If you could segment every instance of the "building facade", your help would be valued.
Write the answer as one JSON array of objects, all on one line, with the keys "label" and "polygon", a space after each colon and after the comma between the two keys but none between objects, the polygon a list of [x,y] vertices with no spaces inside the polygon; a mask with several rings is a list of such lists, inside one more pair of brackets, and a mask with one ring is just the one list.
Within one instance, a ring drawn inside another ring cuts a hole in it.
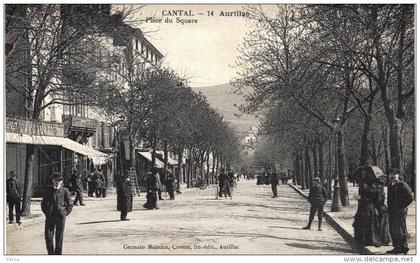
[{"label": "building facade", "polygon": [[[29,91],[35,80],[30,78],[30,74],[24,74],[32,71],[30,37],[25,30],[19,31],[19,24],[25,22],[25,5],[11,5],[6,8],[8,15],[8,23],[12,25],[6,33],[6,49],[7,55],[6,76],[6,136],[6,172],[16,171],[21,181],[24,181],[27,156],[26,145],[35,145],[33,177],[34,195],[39,195],[41,189],[47,183],[52,172],[58,171],[69,177],[75,167],[82,175],[87,176],[95,166],[101,167],[106,177],[108,186],[112,187],[115,182],[116,163],[115,146],[115,131],[113,126],[101,111],[82,101],[71,101],[71,103],[54,103],[43,109],[38,120],[32,120],[28,100],[33,95]],[[114,24],[115,28],[103,27],[102,37],[96,39],[106,48],[101,49],[103,57],[113,56],[113,73],[107,72],[107,78],[119,78],[127,69],[127,57],[137,57],[148,65],[157,65],[163,56],[146,38],[139,29],[134,28],[122,23]],[[113,15],[111,5],[60,5],[60,16],[65,17],[77,13],[79,18],[87,23],[98,21],[97,16],[111,21],[118,20],[118,15]],[[42,105],[47,105],[58,96],[67,96],[54,94],[45,97]],[[71,79],[62,77],[59,84],[52,81],[52,85],[57,84],[72,85]],[[69,32],[77,21],[67,19],[67,28]],[[90,25],[99,28],[101,23]],[[63,35],[67,30],[63,28]],[[98,70],[98,74],[104,74]],[[80,46],[85,44],[80,42]]]}]

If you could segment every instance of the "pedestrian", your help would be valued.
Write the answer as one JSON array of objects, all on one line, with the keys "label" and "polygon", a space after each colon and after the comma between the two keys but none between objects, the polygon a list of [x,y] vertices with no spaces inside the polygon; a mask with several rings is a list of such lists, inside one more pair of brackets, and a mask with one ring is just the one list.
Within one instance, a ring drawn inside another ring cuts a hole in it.
[{"label": "pedestrian", "polygon": [[309,194],[308,199],[311,205],[308,225],[302,228],[305,229],[310,229],[313,220],[316,212],[318,211],[318,231],[322,231],[321,225],[322,223],[323,209],[325,204],[327,200],[328,195],[326,190],[322,185],[319,177],[315,177],[313,180],[312,186],[311,186]]},{"label": "pedestrian", "polygon": [[95,195],[97,198],[102,196],[103,180],[104,178],[102,173],[97,169],[96,168],[93,177],[94,187],[95,191]]},{"label": "pedestrian", "polygon": [[236,183],[235,175],[232,168],[229,168],[228,172],[228,176],[229,184],[231,192],[232,192],[233,188],[235,187]]},{"label": "pedestrian", "polygon": [[169,195],[171,201],[175,199],[174,194],[174,183],[175,179],[173,175],[168,170],[166,178],[166,189]]},{"label": "pedestrian", "polygon": [[159,188],[158,182],[159,178],[159,176],[157,173],[149,172],[146,177],[146,187],[147,193],[146,198],[147,200],[143,207],[150,210],[155,209],[159,209],[157,205],[157,192]]},{"label": "pedestrian", "polygon": [[385,184],[383,176],[376,177],[373,168],[374,168],[382,174],[382,172],[378,167],[372,166],[362,166],[355,170],[355,176],[360,177],[359,192],[359,196],[357,211],[355,215],[355,219],[353,224],[356,241],[361,245],[366,246],[374,246],[378,247],[383,245],[387,245],[391,240],[389,232],[388,216],[386,211],[386,207],[384,203],[385,199],[384,186]]},{"label": "pedestrian", "polygon": [[80,204],[81,206],[85,206],[85,204],[83,202],[83,198],[82,191],[83,187],[82,182],[82,177],[80,173],[75,168],[71,176],[71,183],[76,195],[75,199],[73,203],[74,206],[78,206]]},{"label": "pedestrian", "polygon": [[101,167],[98,167],[97,172],[97,177],[99,177],[101,181],[100,196],[105,197],[106,197],[106,191],[107,185],[106,178],[103,173]]},{"label": "pedestrian", "polygon": [[123,221],[128,221],[127,217],[127,213],[132,211],[132,207],[133,197],[131,189],[131,182],[130,177],[128,171],[127,171],[126,175],[119,176],[117,182],[117,210],[120,211],[120,220]]},{"label": "pedestrian", "polygon": [[394,249],[386,252],[389,254],[406,254],[409,250],[407,242],[408,231],[407,230],[406,220],[408,209],[407,207],[410,205],[413,200],[413,195],[409,185],[399,179],[399,175],[400,171],[394,168],[390,170],[388,178],[388,211],[390,231],[392,242]]},{"label": "pedestrian", "polygon": [[164,191],[163,187],[166,183],[165,182],[165,173],[163,171],[159,171],[157,170],[159,169],[155,168],[157,172],[156,171],[158,182],[158,196],[159,200],[163,200],[162,195],[162,191]]},{"label": "pedestrian", "polygon": [[[46,217],[45,226],[45,237],[47,250],[49,255],[61,255],[62,253],[65,224],[66,218],[71,212],[73,207],[72,203],[71,194],[68,189],[63,186],[63,177],[60,173],[54,172],[52,176],[52,185],[47,186],[41,204],[42,211]],[[55,233],[55,250],[54,247],[54,231]]]},{"label": "pedestrian", "polygon": [[88,188],[88,195],[89,197],[93,197],[93,195],[95,192],[95,170],[91,170],[93,171],[87,176]]},{"label": "pedestrian", "polygon": [[232,199],[230,191],[230,187],[229,176],[223,171],[225,171],[224,168],[222,168],[220,169],[219,182],[219,197],[225,196],[225,198],[228,196]]},{"label": "pedestrian", "polygon": [[13,224],[14,218],[13,213],[13,209],[15,209],[16,221],[16,222],[19,226],[21,223],[20,217],[21,215],[21,203],[22,193],[19,182],[18,181],[16,177],[16,173],[12,170],[9,174],[9,178],[6,183],[6,197],[9,209],[9,224]]},{"label": "pedestrian", "polygon": [[274,171],[271,175],[270,181],[272,189],[273,195],[272,199],[273,198],[277,198],[278,196],[277,189],[278,183],[279,185],[279,180],[277,175]]},{"label": "pedestrian", "polygon": [[270,183],[270,177],[268,173],[266,171],[264,174],[264,183],[265,185],[269,185]]}]

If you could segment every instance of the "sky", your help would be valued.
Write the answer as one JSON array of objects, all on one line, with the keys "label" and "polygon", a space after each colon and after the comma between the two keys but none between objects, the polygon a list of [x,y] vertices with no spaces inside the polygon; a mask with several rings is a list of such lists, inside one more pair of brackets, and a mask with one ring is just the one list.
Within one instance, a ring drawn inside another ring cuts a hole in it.
[{"label": "sky", "polygon": [[[220,16],[220,12],[242,11],[242,5],[147,5],[136,11],[136,21],[141,20],[141,23],[137,25],[146,35],[150,42],[165,56],[164,60],[164,64],[174,69],[182,76],[188,78],[191,86],[211,86],[221,84],[229,83],[235,75],[237,70],[235,67],[235,59],[238,54],[238,48],[241,44],[246,33],[250,31],[249,23],[244,17],[236,16]],[[168,13],[173,10],[190,10],[195,16],[169,16]],[[182,24],[175,21],[177,17],[184,19],[197,19],[197,23]],[[159,23],[151,23],[151,20],[145,21],[144,20],[151,17],[164,19]],[[167,18],[172,19],[172,23],[164,23]],[[214,16],[208,16],[208,12],[213,12]]]}]

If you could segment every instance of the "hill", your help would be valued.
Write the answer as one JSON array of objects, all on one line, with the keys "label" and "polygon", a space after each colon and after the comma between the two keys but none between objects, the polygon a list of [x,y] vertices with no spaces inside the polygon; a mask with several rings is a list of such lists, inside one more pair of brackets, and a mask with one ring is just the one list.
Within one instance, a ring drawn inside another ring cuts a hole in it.
[{"label": "hill", "polygon": [[242,114],[237,107],[245,103],[245,98],[241,95],[235,94],[233,93],[234,89],[230,84],[222,84],[222,85],[199,87],[193,87],[192,89],[197,92],[201,92],[207,99],[211,107],[223,116],[225,120],[229,122],[231,126],[236,132],[240,136],[245,135],[252,126],[258,126],[259,122],[255,115],[247,114]]}]

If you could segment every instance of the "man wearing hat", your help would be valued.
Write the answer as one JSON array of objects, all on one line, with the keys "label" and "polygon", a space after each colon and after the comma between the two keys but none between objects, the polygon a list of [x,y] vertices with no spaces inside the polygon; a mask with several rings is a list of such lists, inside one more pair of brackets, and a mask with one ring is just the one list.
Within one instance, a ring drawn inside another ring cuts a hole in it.
[{"label": "man wearing hat", "polygon": [[20,220],[21,208],[21,200],[22,194],[19,183],[16,178],[16,175],[14,171],[11,171],[9,174],[10,178],[7,180],[6,187],[6,197],[9,209],[9,224],[12,224],[14,220],[13,213],[13,209],[15,208],[16,217],[16,221],[20,226],[21,222]]},{"label": "man wearing hat", "polygon": [[73,203],[74,206],[78,206],[78,202],[81,206],[85,206],[85,204],[83,202],[82,188],[83,189],[81,174],[80,174],[77,169],[74,169],[73,173],[71,176],[71,183],[76,195],[75,199]]},{"label": "man wearing hat", "polygon": [[392,168],[389,173],[388,180],[388,206],[389,228],[391,236],[394,249],[386,253],[391,254],[407,254],[408,250],[407,237],[408,233],[406,224],[406,220],[408,208],[407,208],[413,200],[413,195],[411,190],[409,186],[404,182],[399,180],[399,175],[400,171],[398,169]]},{"label": "man wearing hat", "polygon": [[146,187],[147,193],[146,198],[147,200],[143,207],[150,210],[155,209],[159,209],[157,205],[157,192],[159,187],[158,183],[159,175],[157,174],[153,174],[153,172],[148,172],[146,176]]},{"label": "man wearing hat", "polygon": [[277,187],[279,183],[278,177],[276,173],[274,172],[271,173],[270,170],[268,173],[270,177],[270,181],[272,189],[273,197],[271,198],[277,198],[278,196]]},{"label": "man wearing hat", "polygon": [[129,175],[129,171],[127,170],[126,174],[121,176],[117,177],[117,210],[121,211],[120,214],[120,220],[123,221],[128,221],[127,216],[128,212],[132,212],[132,203],[133,199],[131,187],[131,180]]},{"label": "man wearing hat", "polygon": [[312,182],[312,186],[309,193],[308,200],[309,201],[311,205],[308,225],[302,228],[305,229],[310,229],[313,220],[316,212],[318,211],[318,231],[322,231],[321,225],[322,223],[323,208],[327,200],[328,195],[326,190],[321,183],[319,177],[315,177]]},{"label": "man wearing hat", "polygon": [[[45,226],[45,237],[47,249],[49,255],[61,255],[62,251],[63,237],[66,217],[71,213],[73,206],[71,196],[71,194],[68,189],[63,186],[63,177],[60,173],[54,172],[52,178],[53,185],[47,186],[41,204],[42,211],[46,217]],[[55,233],[55,250],[54,247],[54,231]]]}]

